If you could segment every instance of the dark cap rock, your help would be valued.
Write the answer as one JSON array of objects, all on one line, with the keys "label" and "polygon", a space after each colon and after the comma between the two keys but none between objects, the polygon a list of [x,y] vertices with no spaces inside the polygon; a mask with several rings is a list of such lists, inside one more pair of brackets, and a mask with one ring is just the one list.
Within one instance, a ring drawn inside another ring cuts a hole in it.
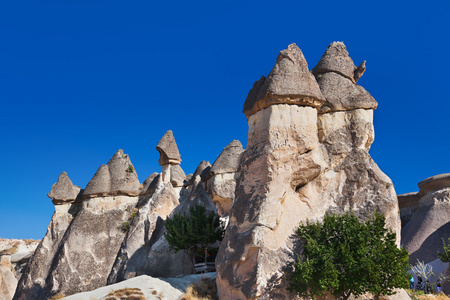
[{"label": "dark cap rock", "polygon": [[73,184],[66,172],[62,172],[59,176],[57,182],[53,184],[51,190],[48,194],[48,197],[52,199],[53,204],[57,205],[61,204],[70,203],[76,200],[79,194],[80,194],[81,188]]},{"label": "dark cap rock", "polygon": [[348,78],[333,72],[327,72],[329,73],[317,74],[316,77],[317,81],[323,94],[326,99],[326,101],[320,109],[321,113],[325,112],[342,111],[357,109],[376,109],[378,105],[377,101],[361,86],[354,83]]},{"label": "dark cap rock", "polygon": [[83,198],[89,198],[103,196],[109,196],[122,195],[135,196],[139,194],[139,188],[140,184],[135,170],[130,160],[128,155],[124,154],[123,150],[119,149],[110,160],[107,165],[101,165],[87,186],[83,193]]},{"label": "dark cap rock", "polygon": [[160,154],[159,163],[159,165],[174,164],[180,164],[181,160],[181,157],[174,138],[172,130],[168,130],[163,136],[156,147]]},{"label": "dark cap rock", "polygon": [[335,72],[349,79],[354,83],[357,83],[354,77],[356,68],[353,61],[350,57],[346,47],[343,42],[332,42],[328,47],[324,54],[316,66],[312,70],[313,75],[330,72]]},{"label": "dark cap rock", "polygon": [[212,166],[210,171],[212,174],[231,173],[237,172],[240,164],[240,160],[241,156],[244,151],[243,147],[240,141],[234,139],[230,144],[225,147],[221,153]]},{"label": "dark cap rock", "polygon": [[290,44],[287,49],[280,51],[275,65],[267,78],[262,76],[260,80],[255,83],[250,91],[244,104],[243,111],[248,118],[255,113],[274,104],[292,104],[319,108],[324,103],[324,98],[315,79],[309,71],[307,63],[302,52],[295,44]]}]

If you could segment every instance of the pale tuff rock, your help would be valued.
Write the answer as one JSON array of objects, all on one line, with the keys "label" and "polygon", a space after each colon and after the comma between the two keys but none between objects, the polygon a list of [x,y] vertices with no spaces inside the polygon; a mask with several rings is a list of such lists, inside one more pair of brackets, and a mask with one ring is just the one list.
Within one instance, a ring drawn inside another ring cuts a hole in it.
[{"label": "pale tuff rock", "polygon": [[418,183],[418,185],[420,189],[419,194],[423,196],[424,195],[430,192],[439,190],[445,188],[450,188],[450,173],[444,173],[446,174],[441,174],[430,177]]},{"label": "pale tuff rock", "polygon": [[[48,195],[52,200],[55,205],[55,211],[53,215],[49,226],[48,226],[46,234],[35,250],[33,255],[28,262],[18,283],[13,299],[27,300],[30,299],[43,299],[40,298],[46,285],[45,281],[50,271],[52,262],[59,249],[60,244],[68,227],[81,208],[81,205],[78,200],[82,192],[79,187],[73,185],[64,171],[59,177],[57,183],[53,184],[51,191]],[[74,195],[77,190],[79,195]]]},{"label": "pale tuff rock", "polygon": [[123,150],[119,149],[110,160],[107,165],[101,165],[87,186],[82,195],[84,199],[97,197],[122,195],[131,196],[137,196],[139,193],[139,188],[140,184],[135,170],[130,160],[128,155],[124,154]]},{"label": "pale tuff rock", "polygon": [[291,104],[318,107],[322,106],[325,100],[313,76],[309,71],[307,63],[301,51],[295,44],[290,44],[287,49],[280,51],[275,65],[267,78],[262,76],[260,80],[255,83],[250,91],[244,104],[243,112],[249,117],[257,112],[274,104]]},{"label": "pale tuff rock", "polygon": [[173,165],[172,167],[171,165],[170,177],[170,181],[174,188],[175,187],[181,187],[184,185],[184,181],[186,177],[185,173],[182,168],[178,165]]},{"label": "pale tuff rock", "polygon": [[[349,79],[354,83],[356,83],[354,76],[356,68],[353,61],[350,57],[346,47],[343,42],[332,42],[328,47],[326,51],[316,66],[312,70],[313,74],[317,74],[329,72],[334,72],[339,74]],[[365,69],[365,62],[360,66],[360,70]],[[360,71],[357,73],[360,74]],[[360,75],[358,78],[362,76]]]},{"label": "pale tuff rock", "polygon": [[239,173],[238,171],[242,154],[244,150],[241,143],[234,139],[228,146],[227,145],[214,163],[210,171],[211,178],[207,182],[207,187],[208,195],[217,207],[219,215],[224,217],[228,215],[235,197],[235,193],[236,181],[239,177]]},{"label": "pale tuff rock", "polygon": [[[141,196],[133,219],[130,223],[129,229],[121,246],[113,267],[108,279],[109,284],[117,282],[133,277],[145,274],[149,275],[156,274],[160,275],[162,273],[154,269],[145,269],[144,267],[149,253],[157,239],[162,228],[166,218],[179,203],[176,191],[170,183],[163,183],[161,176],[156,176],[151,185],[155,185],[154,191],[151,195]],[[157,268],[163,270],[169,266],[160,264]]]},{"label": "pale tuff rock", "polygon": [[146,179],[142,184],[141,192],[140,195],[152,195],[156,188],[156,182],[157,184],[158,180],[155,181],[156,178],[161,176],[159,175],[161,174],[154,172],[156,173],[153,173],[148,177]]},{"label": "pale tuff rock", "polygon": [[[399,245],[400,221],[395,191],[391,180],[379,169],[368,153],[374,138],[372,105],[363,105],[370,95],[353,84],[355,68],[343,44],[335,43],[330,46],[315,72],[326,75],[332,72],[355,87],[350,88],[350,94],[339,84],[320,87],[325,97],[332,95],[341,103],[336,102],[342,111],[318,114],[317,106],[304,103],[281,102],[269,105],[253,106],[257,89],[263,90],[264,79],[255,84],[244,105],[249,125],[247,149],[242,154],[239,179],[236,184],[236,197],[230,212],[229,224],[216,260],[217,282],[220,297],[224,299],[296,299],[286,289],[285,276],[301,247],[293,235],[300,222],[321,220],[326,212],[341,214],[351,209],[360,219],[367,219],[378,209],[386,218],[387,226],[397,234],[397,241]],[[280,82],[276,87],[286,87],[285,91],[277,90],[277,95],[283,95],[289,91],[292,68],[273,68],[278,71],[283,69],[288,75],[280,74],[272,71],[268,78],[275,73]],[[300,85],[310,87],[303,94],[314,94],[316,86],[301,81]],[[308,79],[308,68],[302,68],[302,74],[296,74],[296,78]],[[294,60],[287,60],[286,66]],[[358,74],[362,74],[363,64]],[[252,112],[248,107],[256,107]],[[354,88],[360,91],[353,94]],[[285,78],[289,83],[283,84]]]},{"label": "pale tuff rock", "polygon": [[8,300],[12,299],[15,290],[17,285],[17,280],[14,273],[14,269],[11,263],[10,256],[0,256],[0,300]]},{"label": "pale tuff rock", "polygon": [[399,202],[401,215],[404,222],[402,230],[402,243],[410,254],[410,263],[415,264],[418,259],[427,263],[436,259],[438,251],[443,252],[442,241],[443,237],[447,243],[447,239],[450,235],[450,224],[449,220],[450,212],[450,173],[432,176],[418,183],[420,192],[399,195]]},{"label": "pale tuff rock", "polygon": [[162,166],[168,164],[180,164],[181,160],[181,159],[175,139],[171,130],[168,130],[161,139],[156,147],[160,154],[159,164]]},{"label": "pale tuff rock", "polygon": [[58,181],[52,185],[51,191],[48,193],[48,197],[52,199],[52,201],[55,205],[74,202],[80,194],[81,188],[73,184],[66,172],[62,172],[59,176]]}]

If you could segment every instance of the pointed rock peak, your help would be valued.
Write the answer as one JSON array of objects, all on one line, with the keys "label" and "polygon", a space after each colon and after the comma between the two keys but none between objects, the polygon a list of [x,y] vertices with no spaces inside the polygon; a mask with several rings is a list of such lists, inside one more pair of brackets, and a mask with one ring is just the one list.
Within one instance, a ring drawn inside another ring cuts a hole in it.
[{"label": "pointed rock peak", "polygon": [[[349,79],[355,84],[357,80],[354,79],[356,67],[353,61],[350,57],[346,47],[343,42],[332,42],[328,47],[324,54],[316,66],[312,70],[313,75],[330,72],[335,72]],[[362,72],[358,78],[362,76]]]},{"label": "pointed rock peak", "polygon": [[235,173],[239,169],[241,156],[244,151],[241,143],[237,140],[233,140],[230,144],[225,147],[222,152],[216,160],[212,166],[210,171],[212,175],[216,174],[227,173]]},{"label": "pointed rock peak", "polygon": [[200,176],[201,180],[202,181],[206,181],[208,178],[209,180],[208,175],[211,168],[211,165],[209,161],[202,161],[199,165],[194,173],[193,177]]},{"label": "pointed rock peak", "polygon": [[52,202],[56,205],[62,204],[69,203],[73,202],[78,196],[81,190],[81,188],[73,184],[66,172],[63,172],[59,175],[57,183],[53,184],[51,190],[48,194],[48,197],[52,199]]},{"label": "pointed rock peak", "polygon": [[136,171],[128,155],[123,153],[123,150],[119,149],[109,161],[107,165],[101,165],[87,186],[83,193],[83,198],[88,198],[106,196],[114,196],[118,195],[135,196],[139,195],[139,189],[140,185]]},{"label": "pointed rock peak", "polygon": [[168,130],[161,139],[156,147],[160,154],[159,163],[159,165],[172,164],[180,164],[181,160],[181,158],[175,139],[171,130]]},{"label": "pointed rock peak", "polygon": [[256,82],[250,91],[244,104],[243,111],[248,118],[255,113],[273,104],[292,104],[306,106],[319,107],[324,103],[324,98],[321,93],[317,82],[309,71],[307,63],[302,52],[295,44],[290,44],[287,49],[280,51],[275,65],[266,79],[263,75],[260,80]]}]

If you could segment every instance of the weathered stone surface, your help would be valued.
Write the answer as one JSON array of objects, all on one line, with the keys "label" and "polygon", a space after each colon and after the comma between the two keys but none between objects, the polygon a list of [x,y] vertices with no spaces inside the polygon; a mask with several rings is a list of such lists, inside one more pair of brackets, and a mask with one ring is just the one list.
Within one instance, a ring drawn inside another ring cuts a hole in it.
[{"label": "weathered stone surface", "polygon": [[257,112],[274,104],[291,104],[318,107],[322,106],[324,99],[315,79],[309,71],[307,63],[301,50],[294,44],[290,44],[287,49],[280,51],[277,61],[274,67],[266,79],[263,75],[260,80],[256,82],[250,91],[244,104],[243,112],[249,117]]},{"label": "weathered stone surface", "polygon": [[178,165],[172,165],[171,167],[170,176],[170,180],[171,184],[175,187],[181,187],[184,185],[184,181],[186,177],[185,173],[182,168]]},{"label": "weathered stone surface", "polygon": [[402,194],[397,196],[399,205],[401,220],[401,224],[402,228],[409,222],[412,216],[418,208],[419,204],[420,197],[418,192],[412,192],[410,193]]},{"label": "weathered stone surface", "polygon": [[418,258],[426,263],[436,259],[438,250],[442,252],[442,238],[450,237],[450,224],[449,220],[450,212],[450,187],[446,187],[435,191],[432,191],[420,197],[416,205],[408,223],[402,228],[402,243],[410,254],[410,263],[415,264]]},{"label": "weathered stone surface", "polygon": [[419,193],[420,195],[424,195],[430,192],[450,187],[450,173],[444,173],[446,174],[441,174],[430,177],[418,183],[418,185],[420,189]]},{"label": "weathered stone surface", "polygon": [[107,165],[101,165],[87,186],[82,195],[84,199],[96,197],[121,195],[136,196],[139,194],[139,188],[140,184],[135,170],[130,160],[128,155],[124,154],[123,150],[119,149],[110,160]]},{"label": "weathered stone surface", "polygon": [[17,286],[17,279],[15,276],[13,265],[11,263],[11,258],[9,255],[0,256],[0,300],[9,300],[13,297],[15,290]]},{"label": "weathered stone surface", "polygon": [[346,47],[343,42],[332,42],[328,47],[326,51],[316,66],[312,70],[313,75],[330,72],[334,72],[339,74],[349,79],[354,83],[356,83],[354,76],[356,68],[353,61],[350,57]]},{"label": "weathered stone surface", "polygon": [[181,158],[175,139],[171,130],[168,130],[161,139],[156,147],[160,154],[159,164],[162,166],[166,164],[180,164],[181,160]]},{"label": "weathered stone surface", "polygon": [[207,191],[209,196],[216,206],[218,210],[218,214],[223,217],[228,215],[234,200],[235,196],[236,179],[239,178],[240,173],[238,171],[242,154],[244,150],[241,143],[234,139],[222,152],[216,160],[210,170],[210,177],[207,182]]},{"label": "weathered stone surface", "polygon": [[177,194],[171,183],[163,183],[162,178],[159,176],[154,180],[156,185],[153,194],[141,197],[138,204],[138,209],[135,210],[134,216],[118,254],[111,272],[108,278],[108,284],[115,283],[136,276],[155,273],[154,270],[147,270],[144,268],[148,254],[159,236],[160,228],[166,218],[179,203]]},{"label": "weathered stone surface", "polygon": [[59,250],[60,244],[68,227],[81,208],[80,204],[76,203],[56,205],[55,210],[45,236],[39,244],[30,260],[28,262],[18,283],[13,299],[22,300],[38,300],[43,299],[42,296],[46,287],[46,279],[49,274],[54,257]]},{"label": "weathered stone surface", "polygon": [[211,176],[210,172],[211,168],[211,165],[209,161],[201,161],[201,162],[196,169],[194,173],[187,182],[186,184],[187,186],[195,184],[194,183],[194,179],[198,176],[200,176],[200,181],[203,182],[207,181],[210,177]]},{"label": "weathered stone surface", "polygon": [[[347,111],[318,114],[317,109],[313,107],[281,104],[273,104],[251,115],[247,114],[249,128],[247,148],[242,155],[239,178],[236,184],[236,198],[230,212],[229,225],[216,260],[217,282],[220,297],[224,299],[296,299],[286,289],[285,272],[289,271],[301,247],[294,234],[300,222],[321,220],[326,212],[340,214],[351,209],[361,220],[371,217],[377,209],[386,217],[387,227],[397,233],[397,243],[400,244],[400,220],[397,199],[392,182],[378,167],[367,152],[373,141],[372,109],[354,109]],[[333,45],[326,55],[334,55],[337,62],[329,65],[325,56],[322,71],[341,73],[353,77],[355,68],[344,47]],[[364,95],[360,94],[354,102],[361,102]],[[341,56],[340,50],[345,50],[343,60]]]},{"label": "weathered stone surface", "polygon": [[143,183],[140,195],[152,195],[156,188],[156,184],[158,181],[157,177],[160,177],[160,174],[155,172],[156,173],[153,173],[148,177],[146,179]]},{"label": "weathered stone surface", "polygon": [[48,197],[52,199],[52,202],[56,205],[66,203],[70,203],[76,200],[80,193],[81,188],[73,184],[66,172],[62,172],[59,176],[56,183],[52,185],[51,191],[49,192]]},{"label": "weathered stone surface", "polygon": [[216,160],[211,168],[210,172],[213,174],[233,173],[237,172],[240,164],[240,159],[242,154],[244,150],[240,141],[234,139],[231,143],[226,146]]},{"label": "weathered stone surface", "polygon": [[326,101],[320,109],[320,112],[343,111],[358,109],[376,109],[378,105],[377,101],[361,86],[354,83],[349,79],[334,72],[328,72],[323,74],[321,73],[316,75],[316,78],[322,93],[326,100]]}]

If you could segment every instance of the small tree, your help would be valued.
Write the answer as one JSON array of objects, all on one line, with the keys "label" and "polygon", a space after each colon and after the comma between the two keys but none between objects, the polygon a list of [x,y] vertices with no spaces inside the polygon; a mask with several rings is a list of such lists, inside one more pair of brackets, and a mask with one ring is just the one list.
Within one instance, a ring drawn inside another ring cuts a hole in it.
[{"label": "small tree", "polygon": [[441,261],[445,263],[450,261],[450,237],[448,240],[449,245],[446,245],[445,240],[442,238],[444,252],[442,253],[441,254],[438,250],[438,257]]},{"label": "small tree", "polygon": [[312,298],[322,295],[328,292],[336,296],[342,296],[345,300],[352,294],[356,296],[369,292],[375,295],[393,295],[395,288],[408,288],[410,276],[407,272],[408,262],[408,251],[396,247],[396,234],[385,228],[385,218],[377,212],[372,219],[362,223],[353,214],[337,215],[330,216],[326,214],[322,223],[307,223],[299,227],[297,233],[303,243],[303,254],[297,257],[293,272],[288,275],[289,291],[296,292],[299,296]]},{"label": "small tree", "polygon": [[191,256],[192,260],[194,261],[196,255],[201,255],[203,251],[206,251],[207,247],[212,244],[223,239],[225,229],[225,225],[220,220],[219,216],[213,212],[207,214],[205,206],[198,204],[189,208],[189,215],[184,214],[174,214],[172,218],[167,218],[165,225],[167,231],[164,235],[170,246],[170,248],[176,252],[182,250]]}]

